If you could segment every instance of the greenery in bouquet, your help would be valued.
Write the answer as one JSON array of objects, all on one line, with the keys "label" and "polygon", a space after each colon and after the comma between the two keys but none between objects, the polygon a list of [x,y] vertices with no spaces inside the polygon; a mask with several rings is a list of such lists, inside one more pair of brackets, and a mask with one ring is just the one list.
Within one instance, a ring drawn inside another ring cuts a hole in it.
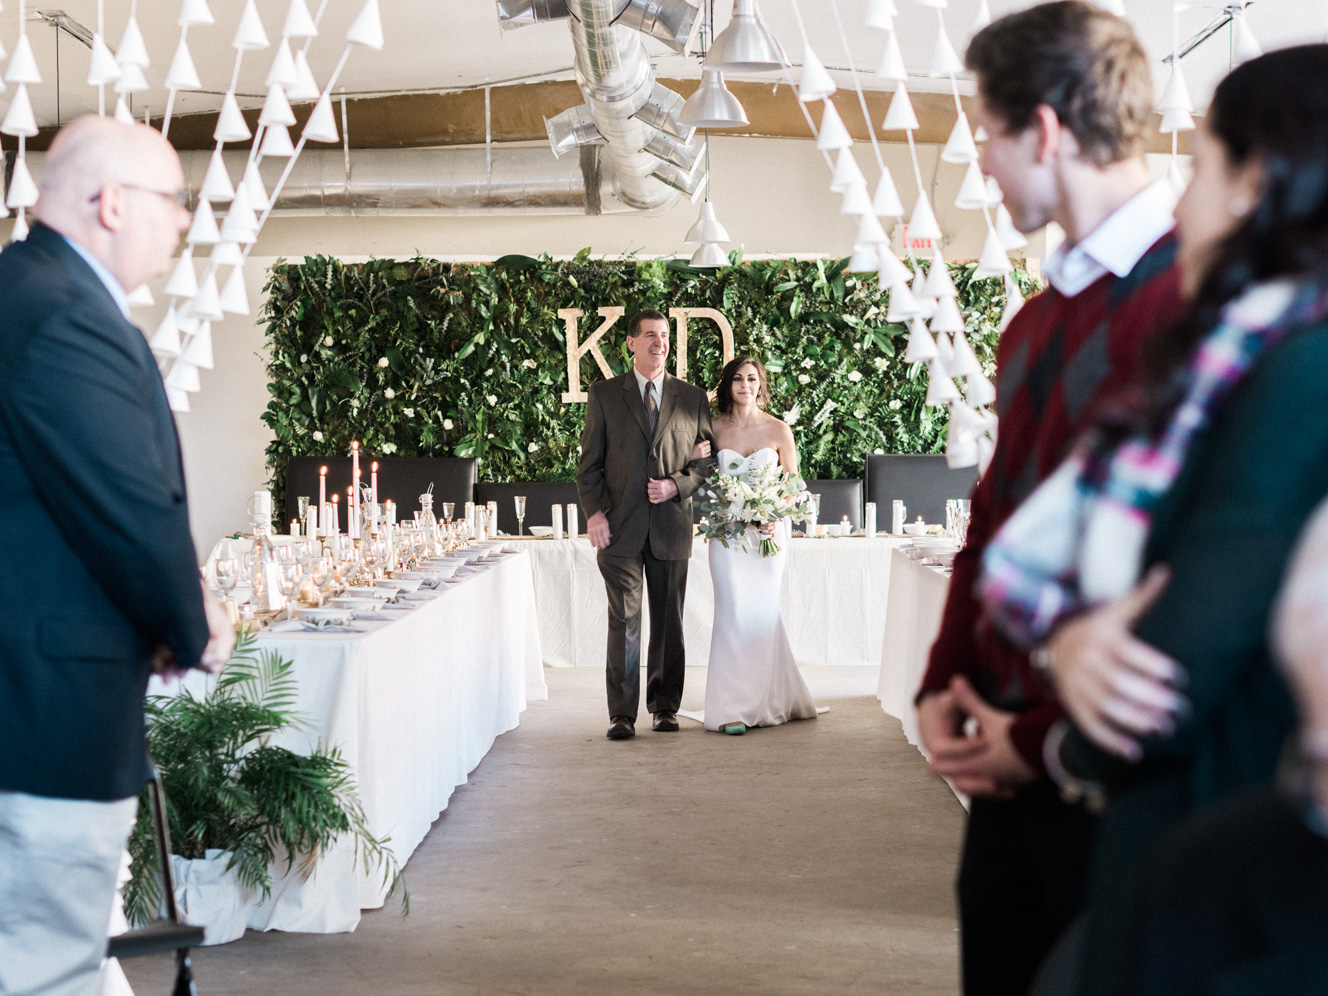
[{"label": "greenery in bouquet", "polygon": [[[305,756],[269,743],[273,734],[302,724],[294,708],[296,691],[291,662],[270,651],[259,655],[253,636],[244,635],[211,693],[199,699],[186,690],[175,696],[152,696],[146,701],[148,749],[163,778],[171,850],[185,859],[201,859],[212,849],[230,853],[227,866],[244,885],[270,895],[273,868],[284,856],[287,872],[297,864],[306,879],[321,856],[342,836],[350,834],[367,873],[381,870],[389,896],[401,885],[404,911],[409,911],[409,897],[387,838],[375,838],[368,830],[348,765],[336,748],[320,748]],[[148,798],[145,791],[129,843],[132,876],[125,890],[125,911],[132,924],[150,920],[161,899]]]},{"label": "greenery in bouquet", "polygon": [[[807,521],[811,513],[812,500],[801,477],[784,473],[776,462],[737,473],[724,473],[736,469],[719,467],[702,486],[694,500],[704,517],[699,530],[710,541],[718,541],[728,548],[731,541],[739,542],[745,548],[748,528],[786,520],[791,523]],[[779,545],[771,538],[763,538],[760,544],[761,555],[768,557],[779,553]]]}]

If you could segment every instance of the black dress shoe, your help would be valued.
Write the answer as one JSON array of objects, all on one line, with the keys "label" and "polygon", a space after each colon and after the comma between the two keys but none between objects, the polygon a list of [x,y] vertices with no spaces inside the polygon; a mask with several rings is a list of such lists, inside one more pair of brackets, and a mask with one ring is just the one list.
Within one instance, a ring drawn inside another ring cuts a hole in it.
[{"label": "black dress shoe", "polygon": [[606,736],[610,740],[624,740],[634,737],[635,733],[633,719],[623,716],[612,717]]},{"label": "black dress shoe", "polygon": [[669,712],[661,712],[655,714],[652,727],[654,732],[677,732],[680,728],[675,713]]}]

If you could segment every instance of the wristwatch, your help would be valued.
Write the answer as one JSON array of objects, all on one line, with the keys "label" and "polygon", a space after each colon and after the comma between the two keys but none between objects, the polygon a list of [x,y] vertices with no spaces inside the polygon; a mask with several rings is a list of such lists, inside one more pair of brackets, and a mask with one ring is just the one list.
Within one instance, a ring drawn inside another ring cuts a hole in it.
[{"label": "wristwatch", "polygon": [[1049,776],[1059,789],[1062,800],[1070,805],[1082,802],[1090,813],[1097,815],[1105,810],[1107,803],[1107,793],[1105,787],[1100,783],[1075,777],[1066,770],[1061,755],[1062,746],[1069,729],[1069,721],[1063,717],[1052,725],[1043,741],[1043,760]]}]

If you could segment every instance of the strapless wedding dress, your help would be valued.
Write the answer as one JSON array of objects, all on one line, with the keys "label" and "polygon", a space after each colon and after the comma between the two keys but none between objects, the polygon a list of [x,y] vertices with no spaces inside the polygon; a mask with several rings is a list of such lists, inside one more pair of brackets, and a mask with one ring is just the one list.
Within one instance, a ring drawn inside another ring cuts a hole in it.
[{"label": "strapless wedding dress", "polygon": [[[788,523],[779,522],[775,538],[781,549],[774,557],[760,555],[760,536],[754,527],[748,529],[747,544],[710,542],[708,553],[714,591],[715,608],[703,722],[708,730],[720,730],[724,724],[741,723],[749,727],[778,725],[793,719],[814,719],[818,712],[792,653],[780,612],[781,583],[788,554]],[[721,449],[718,454],[719,466],[735,477],[779,461],[776,449],[762,448],[745,458],[736,451]]]}]

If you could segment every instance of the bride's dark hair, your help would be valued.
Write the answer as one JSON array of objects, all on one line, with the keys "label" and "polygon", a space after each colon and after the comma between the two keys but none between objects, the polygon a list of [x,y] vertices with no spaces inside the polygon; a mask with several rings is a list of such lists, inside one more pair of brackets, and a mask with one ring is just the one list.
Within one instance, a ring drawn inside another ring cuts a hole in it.
[{"label": "bride's dark hair", "polygon": [[733,408],[732,383],[740,369],[747,365],[753,366],[758,374],[759,386],[756,401],[758,408],[762,410],[766,409],[770,402],[768,374],[760,360],[750,355],[741,355],[726,363],[720,373],[716,391],[716,401],[718,412],[725,415],[729,414]]}]

